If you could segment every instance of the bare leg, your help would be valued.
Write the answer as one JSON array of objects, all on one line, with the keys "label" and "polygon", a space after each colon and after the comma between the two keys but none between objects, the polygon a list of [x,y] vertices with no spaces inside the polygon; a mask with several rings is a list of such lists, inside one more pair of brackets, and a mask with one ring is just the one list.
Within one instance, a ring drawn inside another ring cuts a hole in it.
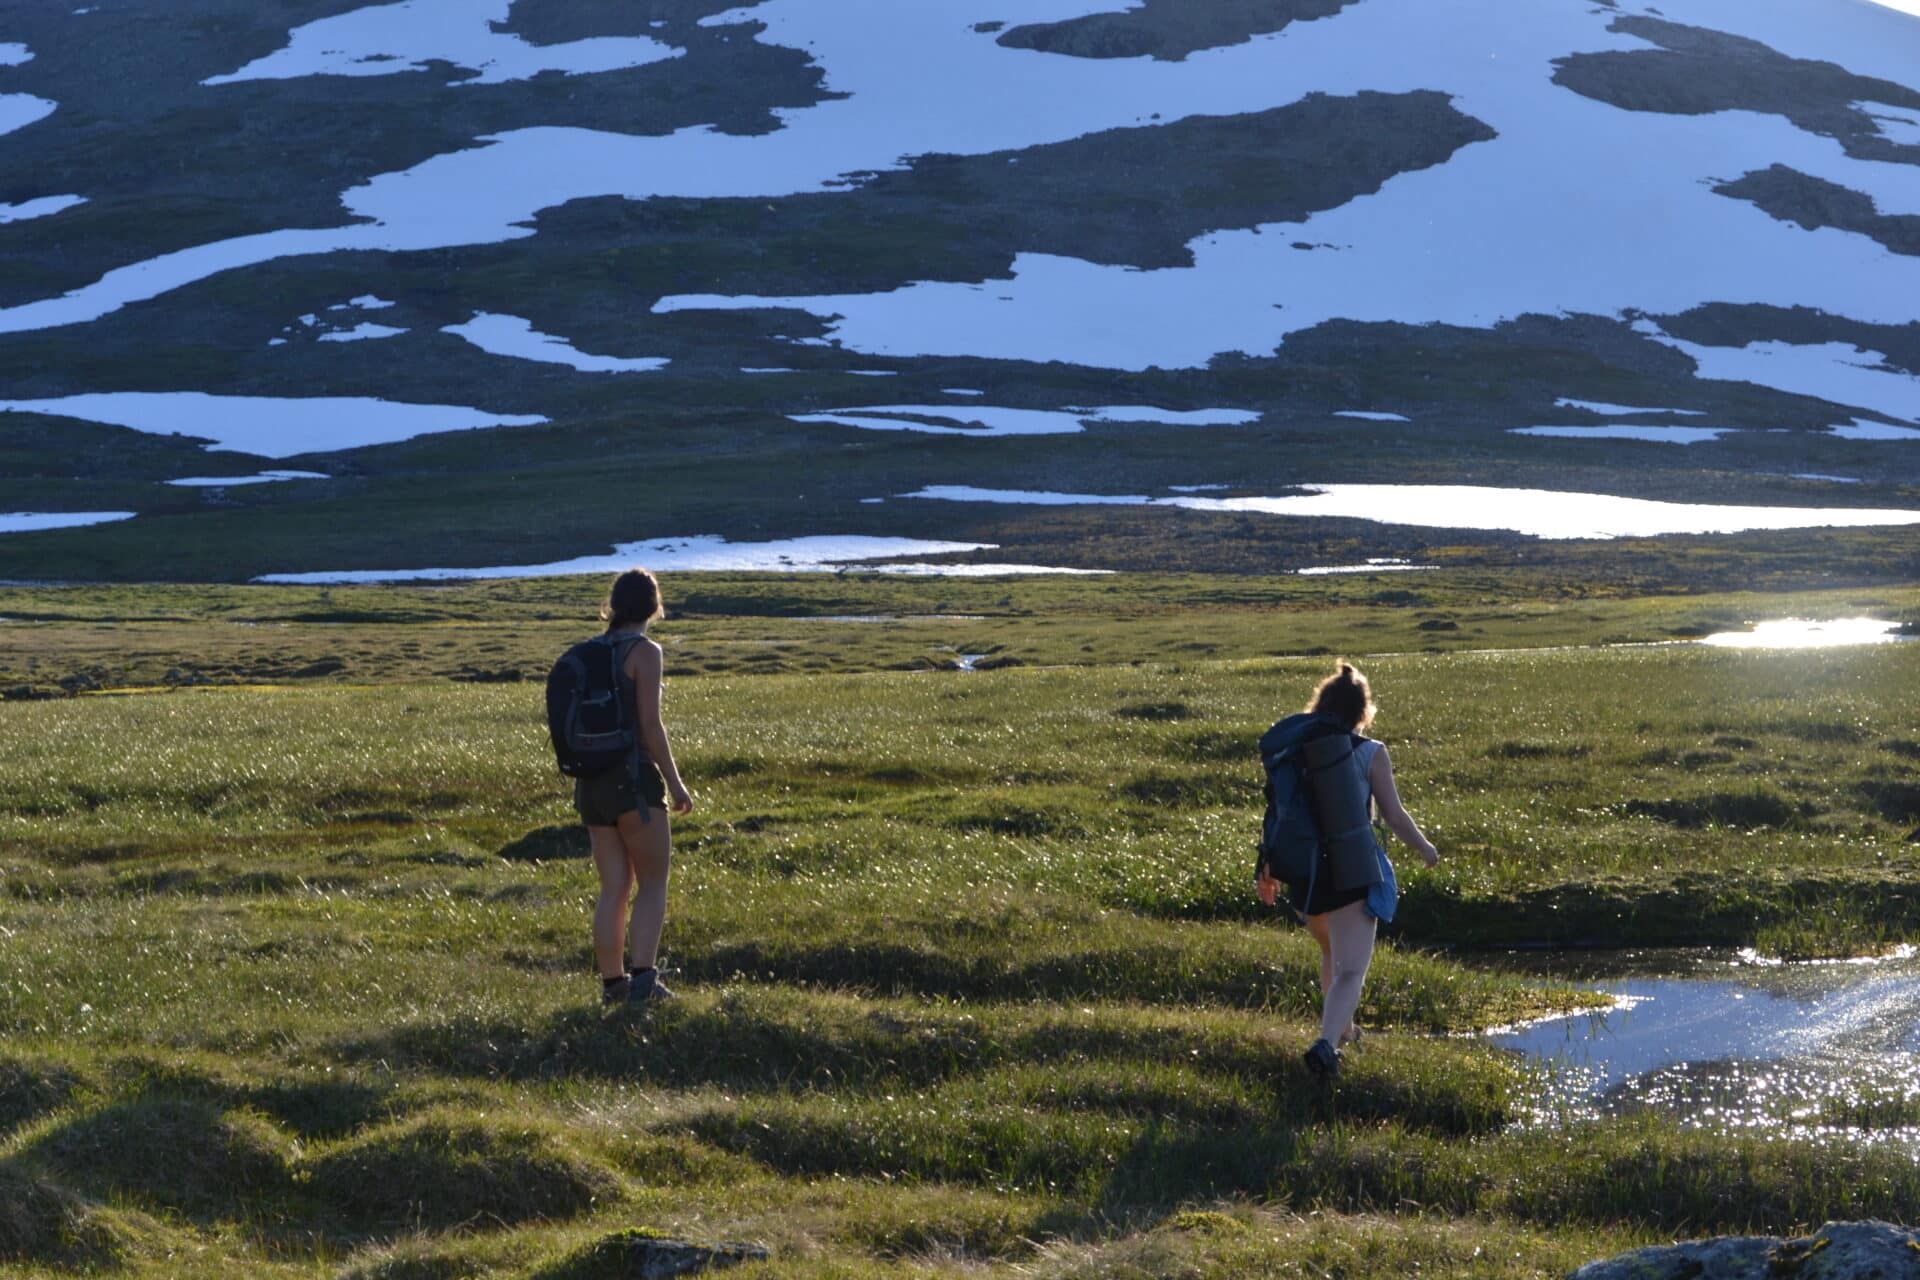
[{"label": "bare leg", "polygon": [[1320,954],[1319,982],[1323,997],[1329,988],[1332,980],[1332,955],[1326,914],[1306,916],[1306,925],[1309,932],[1319,946]]},{"label": "bare leg", "polygon": [[670,825],[666,809],[651,809],[644,823],[638,811],[620,814],[618,834],[624,849],[626,866],[639,890],[633,901],[627,932],[631,966],[636,970],[655,967],[664,923],[671,856]]},{"label": "bare leg", "polygon": [[606,826],[589,826],[592,854],[600,884],[599,895],[593,920],[593,940],[596,962],[602,979],[620,977],[624,972],[621,926],[633,885],[633,875],[626,847],[618,828]]},{"label": "bare leg", "polygon": [[1321,1034],[1332,1045],[1349,1038],[1374,944],[1376,923],[1363,902],[1355,902],[1324,915],[1330,945],[1332,977],[1326,991]]}]

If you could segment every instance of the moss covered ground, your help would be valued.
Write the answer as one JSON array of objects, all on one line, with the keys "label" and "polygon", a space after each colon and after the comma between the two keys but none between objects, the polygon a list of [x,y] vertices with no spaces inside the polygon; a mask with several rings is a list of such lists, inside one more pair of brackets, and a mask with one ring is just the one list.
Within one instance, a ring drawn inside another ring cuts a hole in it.
[{"label": "moss covered ground", "polygon": [[[522,669],[581,629],[596,583],[560,580],[426,590],[110,587],[8,591],[8,657],[52,656],[99,630],[182,672],[220,636],[294,634],[355,668],[202,687],[102,661],[99,694],[0,704],[0,1271],[19,1275],[592,1276],[617,1274],[637,1231],[770,1246],[745,1275],[1539,1276],[1655,1238],[1907,1212],[1920,1175],[1901,1151],[1687,1132],[1657,1116],[1532,1125],[1544,1082],[1465,1032],[1588,1000],[1580,992],[1503,972],[1486,950],[1513,944],[1743,943],[1790,954],[1869,950],[1914,932],[1913,661],[1904,647],[1761,655],[1688,647],[1566,648],[1580,638],[1662,638],[1779,612],[1901,615],[1903,592],[1491,604],[1498,583],[1179,579],[1019,583],[729,577],[668,580],[669,723],[701,809],[679,824],[667,963],[682,999],[650,1014],[600,1011],[586,943],[593,875],[544,742],[537,681],[451,679],[506,657]],[[1375,630],[1390,641],[1366,661],[1407,801],[1448,856],[1438,870],[1407,869],[1400,919],[1376,960],[1361,1018],[1374,1032],[1331,1090],[1312,1085],[1297,1057],[1315,1032],[1313,944],[1253,903],[1248,884],[1258,793],[1251,739],[1300,700],[1327,658],[1272,655],[1316,631],[1359,653]],[[939,661],[996,638],[1025,664],[962,672]]]}]

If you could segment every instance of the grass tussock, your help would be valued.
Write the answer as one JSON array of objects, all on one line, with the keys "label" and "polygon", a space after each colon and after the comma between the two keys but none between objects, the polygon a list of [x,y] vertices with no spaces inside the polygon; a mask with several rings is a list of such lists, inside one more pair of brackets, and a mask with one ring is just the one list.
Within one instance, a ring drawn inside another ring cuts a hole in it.
[{"label": "grass tussock", "polygon": [[200,1216],[222,1216],[283,1197],[293,1187],[293,1142],[262,1116],[242,1110],[228,1110],[202,1099],[151,1095],[113,1104],[69,1119],[37,1137],[21,1158],[49,1166],[64,1182],[99,1196],[122,1196]]},{"label": "grass tussock", "polygon": [[315,1157],[306,1165],[311,1192],[334,1209],[359,1223],[396,1225],[415,1224],[444,1228],[462,1224],[509,1223],[570,1218],[621,1196],[622,1181],[601,1161],[578,1151],[568,1135],[548,1125],[506,1116],[483,1118],[451,1112],[433,1112],[365,1133]]},{"label": "grass tussock", "polygon": [[79,1271],[115,1268],[126,1260],[135,1242],[134,1236],[115,1214],[92,1206],[70,1192],[16,1162],[0,1162],[0,1263],[44,1265]]},{"label": "grass tussock", "polygon": [[0,1055],[0,1138],[21,1126],[70,1104],[87,1089],[85,1077],[67,1065],[57,1061]]}]

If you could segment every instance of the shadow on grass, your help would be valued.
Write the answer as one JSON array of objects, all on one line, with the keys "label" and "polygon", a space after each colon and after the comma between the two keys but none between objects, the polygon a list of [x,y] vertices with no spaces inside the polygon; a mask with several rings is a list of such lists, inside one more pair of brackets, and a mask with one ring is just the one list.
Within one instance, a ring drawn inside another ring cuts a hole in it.
[{"label": "shadow on grass", "polygon": [[497,851],[497,857],[514,862],[538,862],[552,860],[585,859],[590,853],[590,841],[585,827],[578,824],[539,827],[510,842]]}]

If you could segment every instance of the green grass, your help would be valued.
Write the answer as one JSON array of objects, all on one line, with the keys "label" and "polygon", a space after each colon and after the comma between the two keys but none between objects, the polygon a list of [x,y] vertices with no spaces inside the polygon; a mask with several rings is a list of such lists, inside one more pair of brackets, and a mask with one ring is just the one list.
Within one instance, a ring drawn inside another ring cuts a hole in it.
[{"label": "green grass", "polygon": [[[1533,1128],[1542,1081],[1464,1032],[1590,998],[1475,963],[1474,947],[1515,943],[1741,942],[1795,954],[1866,949],[1910,934],[1914,668],[1902,649],[1764,655],[1677,647],[1400,654],[1367,660],[1405,797],[1447,856],[1437,872],[1406,865],[1401,919],[1375,958],[1361,1015],[1374,1033],[1330,1091],[1313,1086],[1298,1059],[1316,1029],[1315,948],[1253,903],[1248,882],[1259,793],[1250,742],[1301,699],[1326,659],[1270,658],[1248,636],[1316,618],[1410,630],[1439,613],[1501,641],[1547,640],[1598,625],[1664,630],[1781,609],[1757,598],[1469,603],[1458,594],[1391,606],[1367,588],[1167,578],[1146,584],[688,580],[670,624],[668,718],[700,811],[679,824],[667,957],[684,997],[650,1015],[600,1012],[585,934],[593,885],[527,682],[298,683],[5,703],[0,720],[0,1270],[38,1276],[109,1264],[130,1275],[561,1276],[608,1274],[628,1230],[765,1243],[775,1259],[739,1275],[1145,1275],[1558,1275],[1584,1259],[1678,1233],[1786,1229],[1913,1204],[1920,1176],[1904,1154],[1684,1132],[1655,1117]],[[170,662],[220,628],[328,615],[334,653],[366,646],[374,679],[407,677],[406,646],[470,660],[479,618],[529,650],[577,627],[591,583],[517,583],[432,591],[101,588],[9,592],[0,609],[57,638],[137,615]],[[812,628],[857,647],[876,624],[825,622],[820,614],[992,614],[991,634],[1029,634],[1033,663],[993,670],[685,674],[693,645]],[[1133,664],[1142,628],[1184,624],[1226,651]],[[1833,613],[1911,608],[1908,596],[1845,593],[1789,602]],[[1904,1124],[1906,1101],[1863,1096],[1835,1124]],[[1084,630],[1096,651],[1072,658],[1049,632]]]}]

